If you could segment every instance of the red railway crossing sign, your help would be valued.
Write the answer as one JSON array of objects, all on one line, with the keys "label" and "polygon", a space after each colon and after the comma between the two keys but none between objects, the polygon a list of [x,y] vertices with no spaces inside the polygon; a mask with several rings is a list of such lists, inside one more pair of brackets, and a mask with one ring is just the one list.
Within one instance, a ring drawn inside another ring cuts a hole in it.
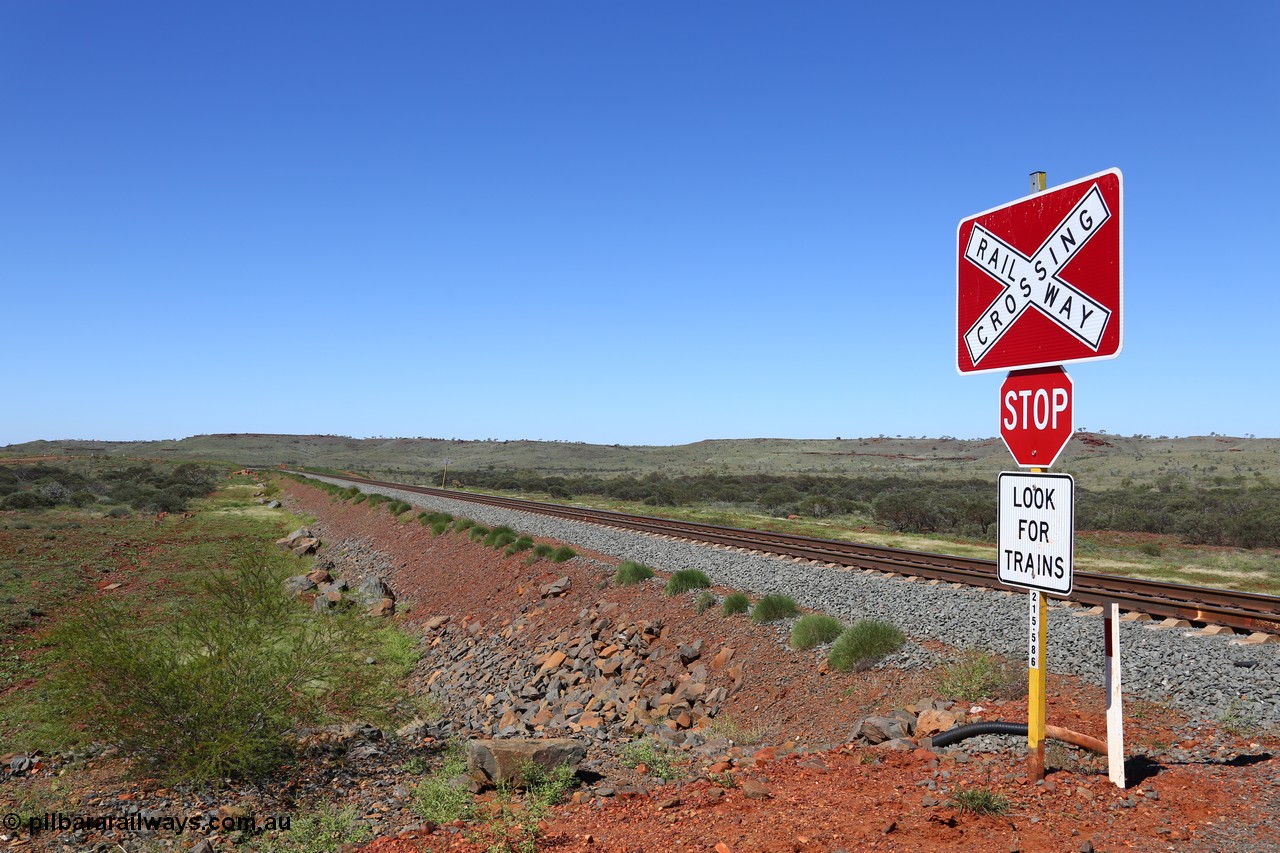
[{"label": "red railway crossing sign", "polygon": [[1019,466],[1047,468],[1053,464],[1067,444],[1074,433],[1073,382],[1061,366],[1010,372],[1000,389],[1000,429],[1002,438]]},{"label": "red railway crossing sign", "polygon": [[961,374],[1044,366],[1110,358],[1118,354],[1122,344],[1123,247],[1122,232],[1122,175],[1114,168],[961,220],[957,230],[957,369]]}]

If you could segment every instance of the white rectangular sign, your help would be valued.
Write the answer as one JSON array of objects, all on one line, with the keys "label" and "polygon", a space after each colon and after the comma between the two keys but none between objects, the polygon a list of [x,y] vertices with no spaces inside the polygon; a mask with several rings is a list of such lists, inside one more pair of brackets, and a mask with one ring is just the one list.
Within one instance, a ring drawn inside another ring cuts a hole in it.
[{"label": "white rectangular sign", "polygon": [[1074,529],[1074,479],[1068,474],[1005,473],[998,475],[998,578],[1004,584],[1061,595],[1070,595],[1073,583]]}]

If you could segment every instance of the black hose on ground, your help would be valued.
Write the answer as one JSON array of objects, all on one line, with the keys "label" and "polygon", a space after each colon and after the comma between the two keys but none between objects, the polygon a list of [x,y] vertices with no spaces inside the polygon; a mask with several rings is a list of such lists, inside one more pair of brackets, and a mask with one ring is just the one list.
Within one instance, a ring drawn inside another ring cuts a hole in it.
[{"label": "black hose on ground", "polygon": [[948,746],[972,737],[987,734],[993,734],[1027,736],[1029,728],[1026,724],[1002,721],[990,721],[967,724],[959,726],[932,737],[931,744],[935,747]]}]

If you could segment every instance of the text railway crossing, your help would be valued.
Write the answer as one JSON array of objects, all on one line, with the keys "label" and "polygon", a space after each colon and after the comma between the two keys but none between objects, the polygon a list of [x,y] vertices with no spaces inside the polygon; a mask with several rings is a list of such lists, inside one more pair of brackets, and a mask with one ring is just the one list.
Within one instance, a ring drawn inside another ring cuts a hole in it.
[{"label": "text railway crossing", "polygon": [[975,223],[964,253],[966,259],[1001,284],[1003,290],[964,335],[971,361],[976,365],[1008,331],[1028,307],[1033,306],[1096,352],[1112,313],[1110,309],[1086,295],[1061,277],[1062,269],[1111,217],[1111,212],[1096,182],[1031,256],[1024,255],[997,235]]}]

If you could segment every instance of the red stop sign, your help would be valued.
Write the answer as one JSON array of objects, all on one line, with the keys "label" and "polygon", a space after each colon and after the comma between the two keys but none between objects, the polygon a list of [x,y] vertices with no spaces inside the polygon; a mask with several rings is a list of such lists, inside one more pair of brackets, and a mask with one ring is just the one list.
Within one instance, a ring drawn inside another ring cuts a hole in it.
[{"label": "red stop sign", "polygon": [[1001,436],[1019,466],[1049,468],[1073,435],[1073,383],[1061,366],[1010,371],[1001,388],[1000,425]]}]

